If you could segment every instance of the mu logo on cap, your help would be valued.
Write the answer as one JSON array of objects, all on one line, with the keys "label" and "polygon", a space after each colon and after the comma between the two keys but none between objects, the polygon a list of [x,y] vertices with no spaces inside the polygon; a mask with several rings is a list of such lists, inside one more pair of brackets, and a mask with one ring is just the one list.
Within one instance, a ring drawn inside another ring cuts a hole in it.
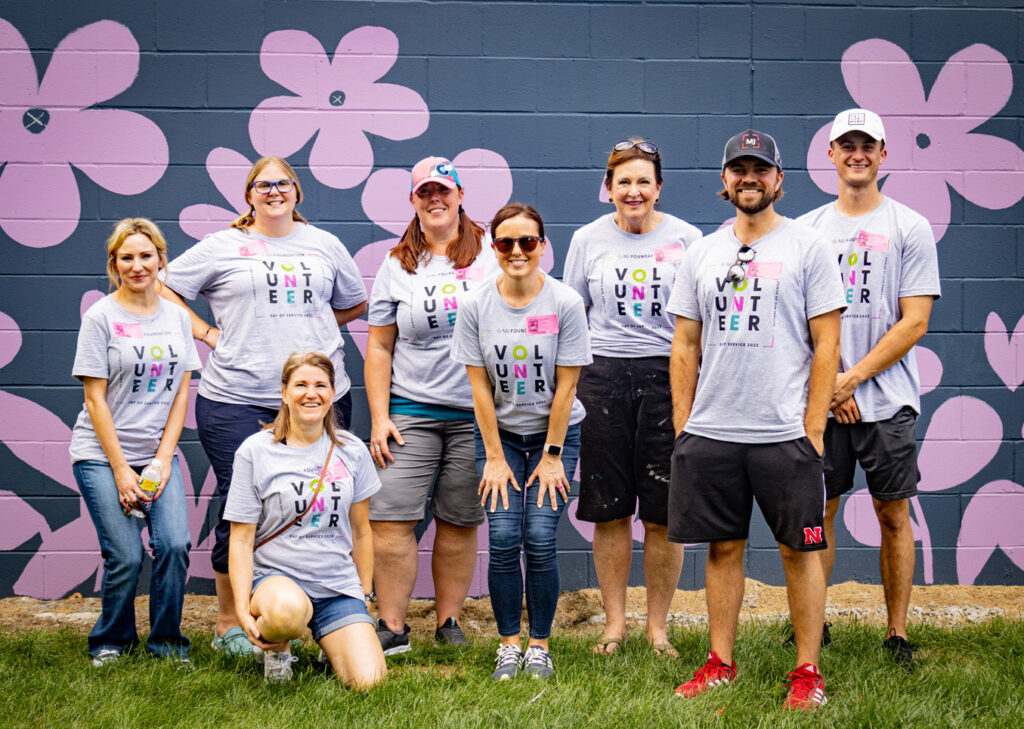
[{"label": "mu logo on cap", "polygon": [[859,126],[864,125],[866,120],[863,112],[851,112],[848,116],[848,121],[847,123],[851,126]]},{"label": "mu logo on cap", "polygon": [[756,134],[747,134],[742,137],[740,148],[742,149],[760,149],[760,137]]}]

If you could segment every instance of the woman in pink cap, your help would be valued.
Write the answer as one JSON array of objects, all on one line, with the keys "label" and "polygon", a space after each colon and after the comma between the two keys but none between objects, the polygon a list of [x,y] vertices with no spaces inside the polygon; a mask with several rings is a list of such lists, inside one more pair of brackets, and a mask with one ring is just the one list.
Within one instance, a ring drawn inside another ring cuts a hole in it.
[{"label": "woman in pink cap", "polygon": [[404,620],[418,573],[416,525],[423,519],[429,497],[435,528],[432,564],[437,614],[436,643],[463,645],[467,641],[457,621],[473,578],[477,555],[477,528],[485,519],[477,492],[478,481],[474,457],[472,394],[465,368],[450,359],[450,344],[460,299],[496,269],[493,256],[481,255],[484,230],[467,216],[462,207],[464,192],[453,164],[445,158],[427,157],[413,166],[410,199],[415,215],[398,244],[379,266],[368,305],[369,338],[365,361],[365,383],[372,423],[370,446],[383,486],[370,500],[370,517],[374,538],[374,582],[379,610],[377,634],[386,656],[410,650],[409,629]]}]

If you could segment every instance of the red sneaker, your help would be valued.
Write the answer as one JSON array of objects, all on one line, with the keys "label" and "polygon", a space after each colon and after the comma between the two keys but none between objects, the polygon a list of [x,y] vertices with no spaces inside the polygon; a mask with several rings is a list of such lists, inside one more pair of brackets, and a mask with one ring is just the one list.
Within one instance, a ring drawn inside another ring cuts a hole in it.
[{"label": "red sneaker", "polygon": [[828,703],[824,690],[824,682],[816,666],[806,662],[787,675],[789,691],[783,708],[787,710],[801,710],[806,711],[813,710]]},{"label": "red sneaker", "polygon": [[689,698],[697,696],[717,686],[727,685],[736,677],[737,671],[735,661],[730,665],[724,664],[716,653],[712,651],[708,654],[708,661],[694,673],[694,678],[676,688],[674,693],[676,697]]}]

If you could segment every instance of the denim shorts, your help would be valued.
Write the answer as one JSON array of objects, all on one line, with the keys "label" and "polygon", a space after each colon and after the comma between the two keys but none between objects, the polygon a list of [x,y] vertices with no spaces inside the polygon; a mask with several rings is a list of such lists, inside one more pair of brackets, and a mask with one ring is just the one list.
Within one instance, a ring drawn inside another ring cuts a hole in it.
[{"label": "denim shorts", "polygon": [[[355,623],[364,622],[375,625],[368,612],[364,600],[346,595],[339,595],[323,598],[309,597],[313,609],[313,614],[307,625],[311,630],[314,640],[318,641],[326,635],[339,629]],[[254,580],[250,595],[254,594],[258,586],[266,579],[275,575],[265,575]]]}]

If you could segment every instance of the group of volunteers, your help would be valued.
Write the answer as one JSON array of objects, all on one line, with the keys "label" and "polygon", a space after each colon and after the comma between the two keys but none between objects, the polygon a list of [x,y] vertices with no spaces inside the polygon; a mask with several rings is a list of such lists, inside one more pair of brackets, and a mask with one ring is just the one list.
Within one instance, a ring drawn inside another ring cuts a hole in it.
[{"label": "group of volunteers", "polygon": [[[278,156],[257,160],[246,178],[247,213],[169,263],[164,238],[152,221],[133,217],[119,222],[106,244],[112,292],[84,314],[72,373],[84,383],[85,402],[70,443],[75,476],[98,533],[103,556],[102,613],[88,639],[94,666],[112,663],[137,644],[134,600],[147,526],[153,558],[148,649],[188,667],[189,640],[179,630],[190,550],[186,498],[175,450],[185,420],[190,374],[201,367],[194,339],[211,348],[195,402],[198,435],[216,476],[219,507],[212,558],[219,607],[212,647],[227,654],[256,656],[271,683],[291,677],[292,645],[308,628],[340,680],[353,688],[370,688],[386,674],[385,656],[411,650],[407,613],[418,572],[417,528],[430,508],[435,531],[432,559],[438,644],[464,645],[461,611],[474,577],[480,524],[488,526],[488,589],[500,639],[492,678],[549,677],[555,672],[549,641],[560,590],[556,534],[579,461],[578,518],[594,523],[593,556],[607,620],[594,652],[613,655],[627,640],[626,592],[632,560],[634,516],[642,522],[647,644],[660,657],[679,658],[667,632],[667,614],[681,574],[684,543],[708,542],[705,576],[711,646],[705,663],[674,694],[690,698],[735,680],[734,642],[744,587],[744,551],[754,499],[780,547],[797,655],[784,708],[812,709],[826,702],[818,650],[832,642],[824,616],[839,496],[852,488],[856,463],[864,468],[882,534],[880,567],[889,619],[884,647],[908,671],[914,663],[905,628],[915,560],[908,505],[918,486],[914,422],[921,408],[913,346],[927,330],[932,301],[940,295],[935,240],[925,218],[880,193],[877,175],[887,153],[882,120],[868,109],[849,109],[835,116],[826,152],[838,175],[839,198],[793,221],[775,211],[785,173],[774,138],[750,129],[728,140],[721,163],[722,196],[735,207],[735,222],[703,238],[698,228],[658,209],[663,166],[657,145],[636,137],[614,144],[603,181],[615,210],[575,231],[559,282],[540,267],[548,241],[541,216],[532,206],[510,202],[484,228],[465,214],[459,173],[448,159],[429,156],[411,168],[411,224],[377,271],[369,299],[352,258],[338,238],[306,222],[297,209],[303,193],[294,169]],[[364,375],[370,418],[369,448],[350,432],[352,404],[339,327],[365,314],[369,324]],[[213,313],[209,323],[184,303],[200,295]],[[161,476],[155,493],[138,473],[151,463]],[[524,596],[528,621],[525,647],[521,639]]]}]

